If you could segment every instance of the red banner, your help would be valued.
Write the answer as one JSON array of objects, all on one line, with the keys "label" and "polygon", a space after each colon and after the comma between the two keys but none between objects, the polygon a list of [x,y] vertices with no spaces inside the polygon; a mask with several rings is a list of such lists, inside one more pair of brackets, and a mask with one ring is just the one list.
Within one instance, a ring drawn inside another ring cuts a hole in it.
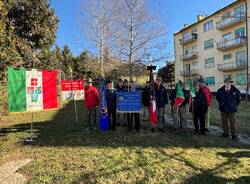
[{"label": "red banner", "polygon": [[68,91],[83,90],[84,88],[84,81],[82,80],[63,80],[62,79],[61,84],[62,91]]},{"label": "red banner", "polygon": [[42,74],[43,92],[43,109],[49,109],[56,108],[58,107],[57,96],[57,71],[53,70],[55,71],[42,70]]}]

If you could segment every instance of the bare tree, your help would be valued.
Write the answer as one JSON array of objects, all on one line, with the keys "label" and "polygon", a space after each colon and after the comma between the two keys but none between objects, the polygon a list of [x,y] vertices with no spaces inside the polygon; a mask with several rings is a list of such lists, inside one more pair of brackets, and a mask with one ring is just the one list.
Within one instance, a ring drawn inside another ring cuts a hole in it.
[{"label": "bare tree", "polygon": [[82,7],[80,12],[79,21],[82,32],[85,38],[86,39],[92,43],[97,51],[99,56],[100,76],[102,76],[103,78],[104,73],[103,69],[104,53],[104,48],[107,48],[109,40],[110,40],[112,34],[111,27],[111,16],[112,4],[113,4],[111,0],[83,0]]},{"label": "bare tree", "polygon": [[[163,45],[164,36],[166,39],[166,31],[165,27],[156,11],[151,13],[149,6],[149,2],[147,5],[147,0],[121,0],[117,1],[113,8],[112,14],[113,20],[112,28],[115,30],[113,38],[114,38],[113,42],[115,46],[117,53],[121,59],[128,61],[129,67],[129,77],[131,81],[133,75],[132,70],[133,63],[141,62],[141,61],[145,62],[148,53],[152,53],[153,49],[155,52],[159,46],[161,50],[163,47],[167,48],[166,41]],[[161,56],[158,55],[156,60],[160,60]]]}]

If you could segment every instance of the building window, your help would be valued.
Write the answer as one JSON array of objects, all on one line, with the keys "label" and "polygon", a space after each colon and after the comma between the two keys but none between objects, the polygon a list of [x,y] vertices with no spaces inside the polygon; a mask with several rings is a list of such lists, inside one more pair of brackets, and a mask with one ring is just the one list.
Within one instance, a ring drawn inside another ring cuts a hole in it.
[{"label": "building window", "polygon": [[223,14],[222,15],[222,19],[225,19],[230,18],[231,14],[231,12],[229,11]]},{"label": "building window", "polygon": [[193,33],[197,33],[197,28],[195,28],[190,32]]},{"label": "building window", "polygon": [[192,65],[193,68],[197,68],[198,66],[198,62],[193,62]]},{"label": "building window", "polygon": [[214,46],[214,40],[213,39],[209,39],[209,40],[204,41],[204,47],[205,51],[207,49],[215,47]]},{"label": "building window", "polygon": [[245,85],[246,83],[246,74],[242,73],[241,74],[237,74],[236,77],[236,84],[239,85]]},{"label": "building window", "polygon": [[238,28],[240,29],[235,30],[235,38],[240,38],[245,36],[245,29],[243,26],[242,28]]},{"label": "building window", "polygon": [[209,58],[205,59],[205,68],[213,68],[214,66],[214,58]]},{"label": "building window", "polygon": [[209,30],[213,29],[213,20],[211,20],[203,24],[203,32],[209,31]]},{"label": "building window", "polygon": [[215,77],[209,77],[205,78],[205,81],[206,85],[211,86],[211,85],[215,85]]},{"label": "building window", "polygon": [[191,49],[194,51],[198,49],[198,46],[195,44],[196,45],[192,45]]},{"label": "building window", "polygon": [[231,39],[231,33],[227,33],[223,35],[223,41],[226,41]]},{"label": "building window", "polygon": [[246,63],[245,52],[246,51],[238,51],[240,52],[236,52],[236,66],[241,66],[245,64]]},{"label": "building window", "polygon": [[239,17],[244,16],[246,11],[245,10],[245,6],[243,3],[242,5],[234,9],[234,14],[236,15],[233,15],[237,18],[241,18]]},{"label": "building window", "polygon": [[229,60],[232,58],[232,54],[226,54],[228,55],[223,55],[223,59],[224,61]]},{"label": "building window", "polygon": [[189,32],[185,32],[184,34],[183,32],[183,40],[185,40],[189,38],[190,37],[190,33]]}]

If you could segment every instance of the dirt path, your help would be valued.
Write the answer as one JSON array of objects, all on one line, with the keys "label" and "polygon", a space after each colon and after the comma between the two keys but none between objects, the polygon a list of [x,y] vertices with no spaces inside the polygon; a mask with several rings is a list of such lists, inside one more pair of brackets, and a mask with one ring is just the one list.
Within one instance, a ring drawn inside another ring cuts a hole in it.
[{"label": "dirt path", "polygon": [[31,159],[24,159],[22,160],[13,161],[3,164],[5,165],[0,166],[0,184],[23,184],[27,183],[27,181],[26,177],[19,173],[18,174],[18,169],[19,169],[27,164],[33,160]]}]

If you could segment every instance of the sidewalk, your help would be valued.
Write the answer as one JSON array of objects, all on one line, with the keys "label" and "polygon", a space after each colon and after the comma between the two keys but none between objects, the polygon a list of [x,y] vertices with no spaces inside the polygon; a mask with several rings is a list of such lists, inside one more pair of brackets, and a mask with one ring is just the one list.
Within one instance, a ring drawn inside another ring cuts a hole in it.
[{"label": "sidewalk", "polygon": [[[219,136],[223,133],[222,129],[219,127],[214,125],[210,125],[209,130],[211,131],[208,134],[210,135]],[[240,142],[244,144],[250,145],[250,136],[243,134],[238,134],[239,142]],[[171,115],[167,114],[165,114],[165,118],[166,122],[167,123],[172,125],[173,124],[173,120]],[[191,119],[187,119],[188,128],[193,129],[193,121]]]}]

